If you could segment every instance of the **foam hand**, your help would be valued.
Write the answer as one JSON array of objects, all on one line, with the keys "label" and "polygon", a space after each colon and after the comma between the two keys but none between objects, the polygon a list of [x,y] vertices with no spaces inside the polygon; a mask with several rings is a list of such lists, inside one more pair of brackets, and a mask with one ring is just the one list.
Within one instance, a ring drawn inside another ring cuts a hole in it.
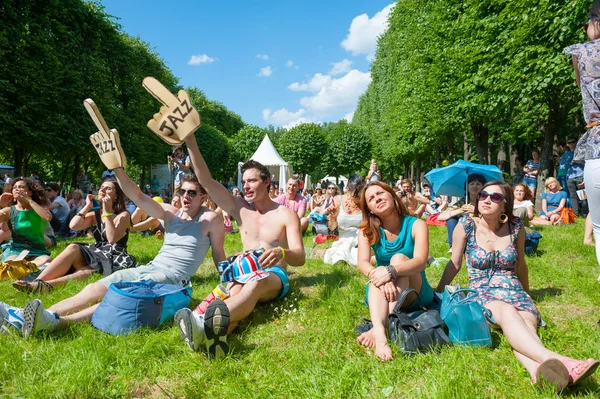
[{"label": "foam hand", "polygon": [[168,144],[173,145],[181,144],[189,135],[194,133],[201,125],[200,117],[197,111],[192,105],[188,95],[184,90],[180,90],[176,96],[172,94],[169,90],[153,77],[146,77],[142,83],[143,87],[155,98],[164,105],[159,110],[154,116],[147,125],[152,131]]},{"label": "foam hand", "polygon": [[93,100],[87,98],[84,102],[84,106],[100,131],[90,136],[90,140],[94,146],[101,160],[107,168],[113,170],[119,168],[124,168],[126,164],[126,158],[123,152],[120,142],[119,135],[116,129],[109,129]]}]

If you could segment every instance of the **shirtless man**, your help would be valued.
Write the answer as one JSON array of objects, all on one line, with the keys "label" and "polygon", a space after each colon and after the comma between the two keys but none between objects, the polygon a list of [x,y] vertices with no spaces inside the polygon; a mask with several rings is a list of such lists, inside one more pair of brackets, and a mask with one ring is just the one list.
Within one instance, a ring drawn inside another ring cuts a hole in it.
[{"label": "shirtless man", "polygon": [[[289,286],[286,269],[288,265],[301,267],[305,262],[305,253],[300,231],[300,220],[293,211],[272,201],[268,194],[271,181],[268,169],[256,161],[249,160],[241,167],[244,198],[231,195],[225,187],[211,177],[210,171],[200,153],[194,136],[190,135],[185,139],[195,173],[213,201],[237,221],[244,250],[265,249],[258,261],[263,270],[270,273],[266,278],[244,284],[230,283],[227,290],[229,295],[224,302],[228,310],[229,318],[222,316],[220,330],[215,327],[208,332],[203,329],[203,318],[198,308],[193,312],[185,307],[176,314],[175,321],[181,331],[182,337],[191,349],[197,350],[203,340],[210,340],[214,352],[226,354],[228,350],[225,334],[232,332],[239,322],[248,316],[259,302],[265,302],[281,298],[288,292]],[[228,331],[224,334],[218,333],[224,329]]]},{"label": "shirtless man", "polygon": [[419,192],[413,192],[413,187],[412,182],[408,179],[403,179],[400,186],[401,190],[397,192],[400,197],[402,202],[407,208],[410,214],[420,218],[425,210],[426,206],[431,201]]},{"label": "shirtless man", "polygon": [[275,202],[286,207],[296,213],[300,221],[302,232],[307,230],[309,223],[308,218],[304,217],[307,205],[307,201],[305,197],[297,193],[299,186],[299,179],[292,177],[288,179],[286,186],[286,193],[279,196],[275,199]]}]

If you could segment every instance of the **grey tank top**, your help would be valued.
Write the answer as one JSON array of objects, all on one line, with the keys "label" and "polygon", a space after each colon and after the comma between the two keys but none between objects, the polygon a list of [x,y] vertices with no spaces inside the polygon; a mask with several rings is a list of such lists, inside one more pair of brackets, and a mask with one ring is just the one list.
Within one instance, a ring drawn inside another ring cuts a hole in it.
[{"label": "grey tank top", "polygon": [[183,280],[188,281],[204,260],[210,245],[210,238],[204,234],[200,221],[200,212],[191,220],[182,220],[180,217],[183,211],[181,210],[174,216],[169,216],[164,237],[164,242],[157,256],[149,263],[151,265],[164,268],[166,273],[174,277],[178,280]]}]

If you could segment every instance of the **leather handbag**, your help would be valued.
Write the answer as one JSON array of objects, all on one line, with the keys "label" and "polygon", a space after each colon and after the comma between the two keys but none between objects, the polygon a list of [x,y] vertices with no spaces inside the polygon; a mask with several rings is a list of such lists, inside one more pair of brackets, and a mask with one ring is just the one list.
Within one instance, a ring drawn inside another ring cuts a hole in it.
[{"label": "leather handbag", "polygon": [[[401,293],[393,313],[388,316],[389,330],[389,339],[406,355],[413,355],[419,352],[425,352],[437,347],[450,344],[450,340],[444,329],[444,323],[437,310],[427,309],[423,307],[421,299],[416,291],[412,288],[408,288]],[[407,295],[412,292],[417,293],[417,297],[422,309],[417,311],[407,312],[401,309]]]},{"label": "leather handbag", "polygon": [[482,306],[475,300],[478,295],[477,291],[472,289],[462,289],[458,286],[445,286],[440,314],[449,331],[449,336],[452,343],[458,345],[477,346],[483,346],[492,347],[492,342],[490,328],[487,320],[491,318],[491,312]]}]

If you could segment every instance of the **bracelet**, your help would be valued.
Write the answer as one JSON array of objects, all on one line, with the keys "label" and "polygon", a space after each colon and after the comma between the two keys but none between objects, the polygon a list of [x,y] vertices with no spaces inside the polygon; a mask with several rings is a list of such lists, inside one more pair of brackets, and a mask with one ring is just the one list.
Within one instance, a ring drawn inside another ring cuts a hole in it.
[{"label": "bracelet", "polygon": [[391,281],[395,281],[398,276],[396,269],[393,266],[389,265],[391,266],[387,266],[386,269],[389,275],[390,275]]},{"label": "bracelet", "polygon": [[77,213],[76,216],[82,217],[82,218],[86,216],[81,213]]},{"label": "bracelet", "polygon": [[112,214],[114,213],[105,213],[103,214],[102,214],[101,218],[107,218],[114,215]]},{"label": "bracelet", "polygon": [[285,258],[285,249],[282,247],[280,247],[282,253],[282,257],[281,260],[284,260]]}]

